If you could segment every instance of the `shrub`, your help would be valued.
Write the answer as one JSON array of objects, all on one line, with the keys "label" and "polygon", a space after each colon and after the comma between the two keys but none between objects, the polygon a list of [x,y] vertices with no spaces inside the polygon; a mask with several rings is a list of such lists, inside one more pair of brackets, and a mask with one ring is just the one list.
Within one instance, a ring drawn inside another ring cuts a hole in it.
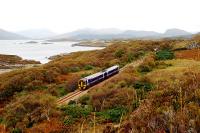
[{"label": "shrub", "polygon": [[152,54],[148,55],[148,56],[144,58],[144,60],[138,67],[138,71],[141,72],[148,72],[152,71],[155,66],[156,66],[155,61],[155,59],[153,58],[155,58],[153,54]]},{"label": "shrub", "polygon": [[134,54],[133,53],[129,53],[127,58],[127,62],[129,62],[129,63],[133,61],[134,57]]},{"label": "shrub", "polygon": [[138,67],[138,71],[141,72],[148,72],[152,71],[152,67],[148,65],[144,64],[146,65],[141,65]]},{"label": "shrub", "polygon": [[74,123],[75,122],[74,118],[70,117],[66,118],[64,121],[64,125],[70,125]]},{"label": "shrub", "polygon": [[83,104],[81,105],[85,105],[89,104],[91,97],[89,95],[85,95],[83,96],[79,99],[79,103]]},{"label": "shrub", "polygon": [[63,96],[67,94],[67,92],[64,87],[60,86],[59,88],[58,86],[58,90],[59,96]]},{"label": "shrub", "polygon": [[19,92],[23,90],[24,88],[25,90],[25,85],[27,82],[28,81],[24,79],[23,75],[17,75],[13,77],[9,80],[10,81],[5,82],[3,88],[4,88],[0,93],[0,100],[6,99],[7,97],[12,96],[15,92]]},{"label": "shrub", "polygon": [[3,123],[4,120],[3,117],[0,116],[0,124]]},{"label": "shrub", "polygon": [[110,109],[103,112],[97,112],[97,116],[101,116],[102,117],[106,120],[111,120],[113,122],[119,122],[122,115],[125,115],[127,113],[127,109],[123,107],[115,107],[117,108]]},{"label": "shrub", "polygon": [[89,70],[93,69],[93,66],[89,65],[86,65],[84,68],[84,70]]},{"label": "shrub", "polygon": [[156,59],[158,60],[162,60],[173,59],[174,57],[174,53],[170,50],[162,50],[157,52],[156,53]]},{"label": "shrub", "polygon": [[50,95],[44,94],[46,95],[42,94],[38,95],[39,94],[27,94],[29,95],[19,97],[15,97],[17,98],[7,106],[6,106],[4,114],[5,122],[5,123],[8,128],[14,127],[18,127],[15,125],[20,125],[20,128],[30,127],[33,123],[37,123],[39,121],[46,120],[44,119],[49,120],[49,119],[52,115],[56,113],[55,109],[56,107],[55,102],[55,98]]},{"label": "shrub", "polygon": [[81,75],[82,78],[86,77],[92,74],[90,73],[85,73]]},{"label": "shrub", "polygon": [[50,83],[55,82],[56,78],[56,77],[60,74],[55,71],[50,69],[51,70],[44,71],[43,73],[44,77],[44,81],[48,83]]},{"label": "shrub", "polygon": [[71,72],[79,72],[80,70],[80,68],[78,67],[73,67],[68,70]]},{"label": "shrub", "polygon": [[133,109],[134,109],[138,108],[140,103],[138,102],[140,101],[136,100],[133,102]]},{"label": "shrub", "polygon": [[12,131],[12,133],[22,133],[22,130],[18,128],[14,128]]},{"label": "shrub", "polygon": [[123,88],[127,86],[127,82],[123,80],[121,82],[120,80],[118,84],[119,88]]},{"label": "shrub", "polygon": [[145,91],[149,91],[153,89],[153,84],[148,82],[138,81],[134,83],[134,88],[137,89],[144,89]]},{"label": "shrub", "polygon": [[76,101],[74,100],[70,100],[68,104],[69,105],[77,104],[76,103]]},{"label": "shrub", "polygon": [[93,107],[94,108],[98,111],[114,108],[118,107],[119,106],[127,107],[131,106],[131,104],[134,98],[134,90],[132,89],[126,88],[122,88],[120,89],[111,89],[106,91],[106,90],[101,92],[97,92],[97,93],[92,95],[92,98],[91,103]]},{"label": "shrub", "polygon": [[119,51],[118,49],[115,53],[115,56],[118,58],[120,58],[124,55],[125,51],[121,49]]},{"label": "shrub", "polygon": [[71,92],[77,89],[78,88],[78,84],[77,84],[80,78],[79,76],[75,75],[74,76],[67,80],[67,82],[65,86],[65,88],[67,92]]},{"label": "shrub", "polygon": [[65,112],[65,114],[69,116],[69,117],[76,118],[86,117],[92,112],[92,108],[89,106],[87,106],[83,107],[78,105],[72,104],[74,105],[68,105],[61,107],[61,110]]}]

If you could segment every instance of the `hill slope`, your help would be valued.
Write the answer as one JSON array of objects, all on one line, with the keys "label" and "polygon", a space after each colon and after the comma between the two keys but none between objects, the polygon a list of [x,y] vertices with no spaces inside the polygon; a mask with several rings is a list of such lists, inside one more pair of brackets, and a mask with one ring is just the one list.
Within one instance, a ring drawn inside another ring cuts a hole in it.
[{"label": "hill slope", "polygon": [[182,36],[186,36],[191,35],[191,33],[180,29],[177,29],[173,28],[175,29],[170,29],[166,30],[166,32],[162,35],[165,37],[171,37]]},{"label": "hill slope", "polygon": [[9,32],[2,29],[0,29],[0,40],[18,40],[29,39],[26,37],[22,36],[15,33]]},{"label": "hill slope", "polygon": [[100,39],[104,40],[121,39],[147,39],[158,38],[175,37],[187,37],[187,38],[192,36],[192,34],[186,31],[179,29],[170,29],[165,31],[167,32],[163,33],[160,33],[152,31],[144,31],[128,30],[122,31],[124,30],[114,29],[90,29],[86,28],[88,29],[82,29],[71,32],[56,36],[51,38],[51,40],[63,41],[64,40],[89,40]]}]

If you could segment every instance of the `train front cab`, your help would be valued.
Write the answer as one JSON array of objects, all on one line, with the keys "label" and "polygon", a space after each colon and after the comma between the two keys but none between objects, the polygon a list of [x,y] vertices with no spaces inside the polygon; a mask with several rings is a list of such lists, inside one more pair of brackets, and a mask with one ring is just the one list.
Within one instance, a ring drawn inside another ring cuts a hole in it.
[{"label": "train front cab", "polygon": [[81,91],[82,90],[86,90],[87,88],[87,80],[81,79],[80,81],[79,79],[78,86]]}]

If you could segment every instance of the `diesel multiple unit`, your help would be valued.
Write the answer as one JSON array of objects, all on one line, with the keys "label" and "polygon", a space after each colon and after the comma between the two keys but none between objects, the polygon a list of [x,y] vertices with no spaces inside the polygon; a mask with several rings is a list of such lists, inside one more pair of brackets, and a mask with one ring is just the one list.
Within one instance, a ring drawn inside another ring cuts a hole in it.
[{"label": "diesel multiple unit", "polygon": [[113,66],[102,71],[86,77],[79,80],[78,85],[80,90],[84,90],[104,80],[118,73],[119,71],[119,67],[120,66],[116,65],[114,66]]}]

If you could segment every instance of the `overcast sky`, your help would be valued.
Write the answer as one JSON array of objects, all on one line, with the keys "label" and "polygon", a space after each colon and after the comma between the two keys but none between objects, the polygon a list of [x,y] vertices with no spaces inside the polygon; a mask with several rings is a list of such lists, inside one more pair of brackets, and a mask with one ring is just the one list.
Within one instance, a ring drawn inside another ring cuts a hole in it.
[{"label": "overcast sky", "polygon": [[28,29],[41,28],[46,28],[58,33],[68,32],[74,30],[84,28],[117,28],[121,29],[144,30],[151,30],[155,31],[162,32],[169,28],[180,28],[191,32],[200,31],[200,0],[0,0],[0,28],[11,31],[16,31]]}]

